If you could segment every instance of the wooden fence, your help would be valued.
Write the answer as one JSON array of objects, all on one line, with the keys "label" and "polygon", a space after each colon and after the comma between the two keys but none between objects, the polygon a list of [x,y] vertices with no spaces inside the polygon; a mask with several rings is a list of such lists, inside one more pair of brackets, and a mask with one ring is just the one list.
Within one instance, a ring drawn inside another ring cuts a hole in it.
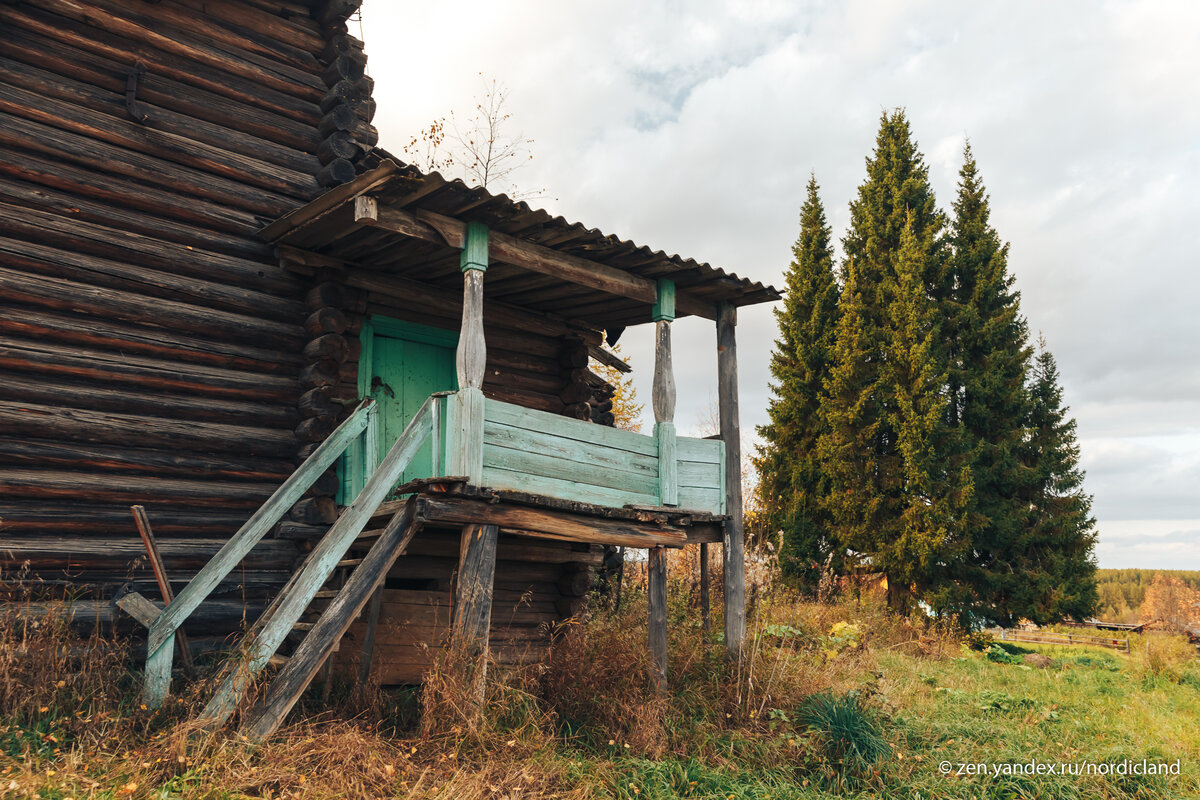
[{"label": "wooden fence", "polygon": [[996,638],[1006,641],[1042,644],[1067,645],[1083,645],[1108,648],[1126,653],[1130,652],[1128,639],[1103,637],[1035,631],[999,630]]}]

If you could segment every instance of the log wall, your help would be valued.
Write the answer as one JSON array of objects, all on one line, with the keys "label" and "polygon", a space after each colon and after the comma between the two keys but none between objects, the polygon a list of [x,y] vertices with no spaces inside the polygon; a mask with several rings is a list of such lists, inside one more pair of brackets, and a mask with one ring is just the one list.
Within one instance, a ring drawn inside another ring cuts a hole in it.
[{"label": "log wall", "polygon": [[[311,363],[309,282],[285,269],[255,234],[262,225],[355,174],[355,164],[376,142],[362,46],[343,25],[355,2],[301,3],[266,0],[174,0],[133,4],[110,0],[33,0],[0,4],[0,438],[0,576],[13,580],[18,574],[110,592],[127,578],[155,597],[129,507],[145,504],[173,579],[182,585],[293,469],[303,445],[314,437],[306,410],[319,399],[305,394],[304,371]],[[231,597],[263,597],[288,577],[297,553],[292,542],[272,539],[257,549],[224,588]]]}]

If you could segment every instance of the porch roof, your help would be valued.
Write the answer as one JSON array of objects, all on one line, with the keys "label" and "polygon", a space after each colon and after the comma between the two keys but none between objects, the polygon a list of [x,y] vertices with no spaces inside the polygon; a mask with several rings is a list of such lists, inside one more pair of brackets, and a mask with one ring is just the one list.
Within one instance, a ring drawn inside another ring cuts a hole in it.
[{"label": "porch roof", "polygon": [[259,235],[271,243],[350,262],[377,272],[457,290],[461,287],[459,248],[465,222],[482,222],[490,228],[491,260],[484,291],[489,298],[608,330],[650,321],[657,278],[674,280],[677,288],[677,314],[714,318],[717,302],[740,306],[779,300],[779,290],[697,261],[651,249],[478,188],[386,158],[379,165],[264,227]]}]

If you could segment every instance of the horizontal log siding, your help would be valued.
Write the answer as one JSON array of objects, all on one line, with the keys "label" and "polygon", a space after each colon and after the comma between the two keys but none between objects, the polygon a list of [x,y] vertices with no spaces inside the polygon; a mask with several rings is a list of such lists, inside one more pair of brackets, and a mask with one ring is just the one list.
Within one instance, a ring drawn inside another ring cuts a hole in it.
[{"label": "horizontal log siding", "polygon": [[[500,664],[528,663],[544,656],[558,622],[582,611],[590,575],[602,558],[600,547],[538,540],[502,533],[498,545],[489,640],[493,654]],[[453,582],[459,555],[459,532],[433,529],[420,531],[389,573],[382,600],[380,622],[376,635],[372,677],[382,685],[417,684],[432,664],[449,630],[453,601]],[[337,657],[340,668],[348,675],[356,675],[366,623],[360,619],[348,631]]]},{"label": "horizontal log siding", "polygon": [[[316,21],[281,16],[280,4],[239,0],[166,0],[158,5],[107,0],[35,0],[0,6],[0,373],[0,570],[8,578],[25,566],[52,585],[113,589],[132,576],[137,588],[157,597],[145,560],[128,505],[145,504],[173,580],[187,580],[295,468],[305,333],[307,280],[284,269],[255,233],[263,223],[317,196],[325,37]],[[294,542],[268,539],[217,594],[249,598],[267,596],[287,578],[297,557]],[[125,80],[136,61],[145,65],[136,100],[149,118],[141,125],[126,112]]]}]

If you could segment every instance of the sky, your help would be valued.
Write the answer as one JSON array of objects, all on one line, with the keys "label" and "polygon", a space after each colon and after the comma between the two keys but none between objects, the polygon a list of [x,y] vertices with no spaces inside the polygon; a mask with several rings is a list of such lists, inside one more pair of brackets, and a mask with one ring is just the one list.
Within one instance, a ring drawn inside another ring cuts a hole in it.
[{"label": "sky", "polygon": [[[1011,246],[1009,261],[1031,331],[1043,334],[1061,369],[1065,398],[1078,422],[1081,459],[1100,534],[1097,555],[1101,567],[1200,569],[1200,285],[1195,239],[1200,220],[1200,2],[814,2],[747,0],[399,3],[365,0],[361,29],[376,87],[380,144],[396,154],[433,119],[469,114],[488,79],[507,86],[510,133],[531,139],[532,158],[514,177],[519,189],[545,191],[530,204],[628,239],[781,287],[797,234],[806,181],[815,172],[834,236],[840,242],[884,110],[905,108],[941,207],[950,209],[965,139],[969,139],[992,202],[992,224]],[[715,335],[712,322],[687,318],[675,322],[674,343],[680,431],[697,430],[715,401]],[[738,330],[742,425],[747,432],[766,421],[770,350],[777,331],[769,305],[740,310]],[[645,400],[651,395],[652,325],[630,328],[621,340]]]}]

